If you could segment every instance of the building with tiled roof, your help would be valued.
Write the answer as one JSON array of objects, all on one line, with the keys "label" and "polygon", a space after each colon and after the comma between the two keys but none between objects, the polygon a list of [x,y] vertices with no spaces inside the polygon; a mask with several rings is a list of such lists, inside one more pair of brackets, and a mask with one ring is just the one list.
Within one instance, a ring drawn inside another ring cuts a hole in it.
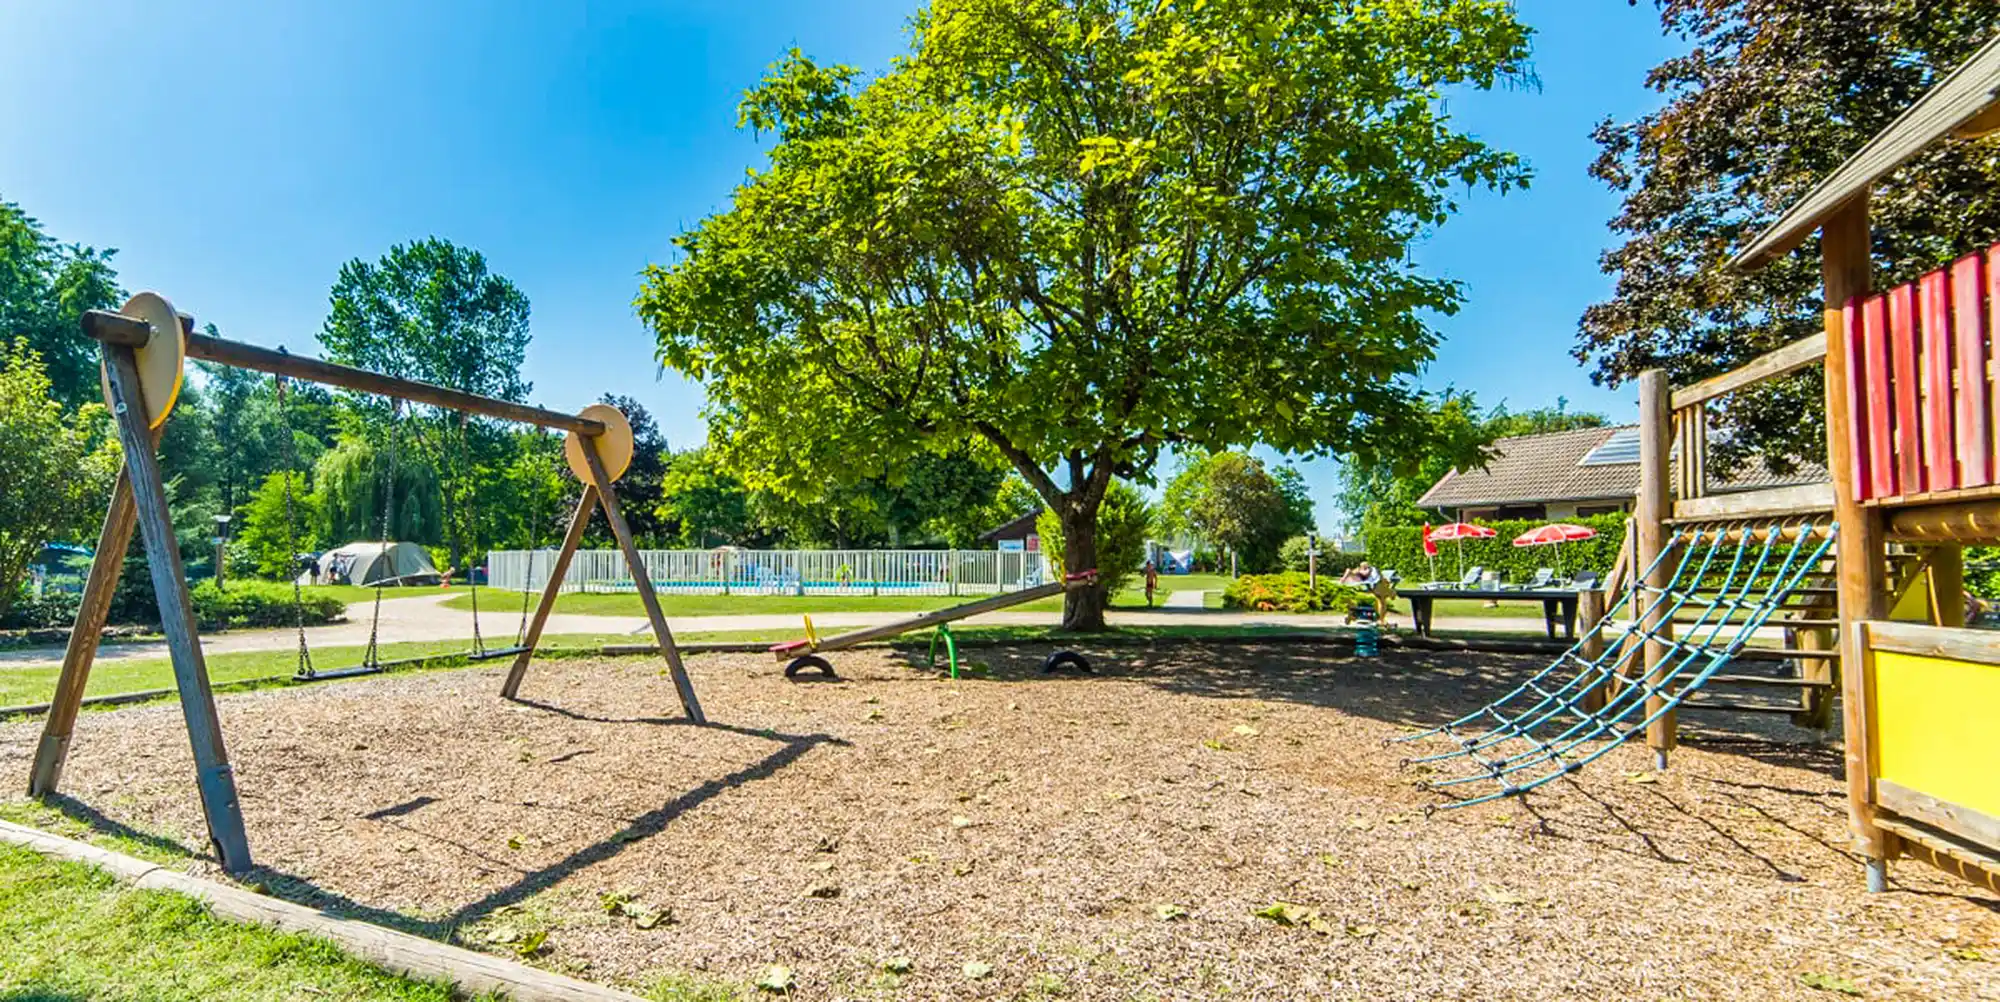
[{"label": "building with tiled roof", "polygon": [[[1485,468],[1448,472],[1417,501],[1420,507],[1438,509],[1457,519],[1562,519],[1631,510],[1639,483],[1638,425],[1581,429],[1500,439],[1494,445],[1495,456]],[[1725,482],[1710,484],[1712,494],[1807,484],[1828,480],[1823,466],[1806,463],[1790,475],[1771,474],[1761,462],[1750,461]]]}]

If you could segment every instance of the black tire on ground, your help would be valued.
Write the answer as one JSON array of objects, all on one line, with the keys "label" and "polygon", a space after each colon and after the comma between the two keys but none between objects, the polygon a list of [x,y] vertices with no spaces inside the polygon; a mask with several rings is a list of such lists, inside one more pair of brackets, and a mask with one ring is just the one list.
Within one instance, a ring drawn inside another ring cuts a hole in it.
[{"label": "black tire on ground", "polygon": [[808,654],[796,658],[789,663],[784,670],[784,675],[789,679],[796,679],[800,672],[807,669],[816,669],[826,678],[837,678],[834,668],[828,660],[817,655]]},{"label": "black tire on ground", "polygon": [[1050,673],[1060,670],[1071,670],[1081,673],[1091,673],[1092,668],[1088,660],[1076,652],[1068,650],[1058,650],[1049,656],[1042,667],[1043,673]]}]

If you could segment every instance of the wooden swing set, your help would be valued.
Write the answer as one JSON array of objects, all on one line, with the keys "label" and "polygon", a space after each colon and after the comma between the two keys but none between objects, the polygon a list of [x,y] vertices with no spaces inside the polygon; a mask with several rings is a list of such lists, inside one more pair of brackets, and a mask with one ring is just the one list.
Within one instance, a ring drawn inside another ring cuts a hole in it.
[{"label": "wooden swing set", "polygon": [[196,768],[197,788],[214,851],[226,871],[241,872],[253,866],[233,772],[228,758],[155,449],[180,393],[188,358],[455,411],[564,431],[566,464],[584,487],[532,617],[524,624],[501,690],[502,698],[516,699],[571,560],[596,510],[601,508],[628,565],[687,718],[700,725],[705,719],[613,487],[629,466],[635,449],[632,431],[622,412],[606,404],[592,404],[576,416],[195,333],[192,320],[154,292],[134,295],[118,312],[92,311],[82,317],[83,333],[100,344],[103,356],[102,384],[124,455],[32,768],[28,793],[39,798],[57,794],[92,664],[135,527],[142,538]]}]

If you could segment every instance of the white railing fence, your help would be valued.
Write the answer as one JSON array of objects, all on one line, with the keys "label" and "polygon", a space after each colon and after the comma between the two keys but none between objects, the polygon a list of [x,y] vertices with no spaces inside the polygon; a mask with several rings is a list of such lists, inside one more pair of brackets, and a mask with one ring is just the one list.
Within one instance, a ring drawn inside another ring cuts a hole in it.
[{"label": "white railing fence", "polygon": [[[657,592],[672,594],[867,595],[898,594],[935,595],[981,594],[1019,590],[1049,581],[1052,574],[1041,552],[982,550],[641,550],[647,573]],[[563,592],[616,592],[633,590],[635,586],[622,554],[615,550],[577,551],[560,586]],[[488,587],[537,591],[544,588],[555,563],[555,549],[490,551],[486,565]]]}]

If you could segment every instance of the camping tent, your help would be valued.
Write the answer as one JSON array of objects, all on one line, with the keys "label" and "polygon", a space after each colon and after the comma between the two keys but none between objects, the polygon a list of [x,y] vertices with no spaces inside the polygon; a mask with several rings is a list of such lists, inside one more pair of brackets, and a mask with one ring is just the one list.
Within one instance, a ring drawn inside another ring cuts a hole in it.
[{"label": "camping tent", "polygon": [[415,543],[405,542],[354,542],[326,552],[319,557],[314,570],[308,573],[309,583],[373,586],[379,582],[388,585],[425,585],[439,583],[441,576],[424,549]]}]

